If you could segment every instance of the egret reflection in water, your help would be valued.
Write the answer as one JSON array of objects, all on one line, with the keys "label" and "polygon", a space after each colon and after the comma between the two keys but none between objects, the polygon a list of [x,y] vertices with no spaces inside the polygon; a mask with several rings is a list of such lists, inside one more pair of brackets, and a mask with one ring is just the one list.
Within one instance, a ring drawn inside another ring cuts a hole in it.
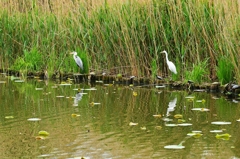
[{"label": "egret reflection in water", "polygon": [[173,112],[175,109],[176,104],[177,100],[177,97],[174,98],[174,99],[169,102],[167,111],[166,116],[169,116],[170,115],[169,112]]},{"label": "egret reflection in water", "polygon": [[83,94],[83,90],[81,90],[81,91],[77,93],[74,100],[74,104],[72,105],[77,106],[78,106],[78,102],[81,101]]}]

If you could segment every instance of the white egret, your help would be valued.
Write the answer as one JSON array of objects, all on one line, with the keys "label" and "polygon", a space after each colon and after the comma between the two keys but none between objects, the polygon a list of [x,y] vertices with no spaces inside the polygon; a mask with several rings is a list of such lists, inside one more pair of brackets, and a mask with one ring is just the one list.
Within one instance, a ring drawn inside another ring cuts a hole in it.
[{"label": "white egret", "polygon": [[69,54],[73,54],[73,57],[76,63],[81,69],[82,71],[83,69],[83,63],[80,57],[78,55],[77,57],[77,52],[72,52]]},{"label": "white egret", "polygon": [[169,70],[175,74],[177,74],[176,67],[173,62],[169,61],[168,58],[168,54],[165,50],[160,53],[165,53],[166,57],[166,59]]}]

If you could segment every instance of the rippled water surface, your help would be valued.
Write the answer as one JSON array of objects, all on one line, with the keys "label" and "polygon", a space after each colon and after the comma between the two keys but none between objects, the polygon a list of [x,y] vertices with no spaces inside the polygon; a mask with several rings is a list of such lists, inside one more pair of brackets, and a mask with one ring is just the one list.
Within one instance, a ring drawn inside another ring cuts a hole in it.
[{"label": "rippled water surface", "polygon": [[[2,77],[0,85],[0,113],[1,125],[0,130],[1,138],[0,157],[5,158],[82,158],[164,158],[236,158],[240,157],[240,122],[236,121],[240,118],[240,105],[237,101],[227,100],[221,95],[203,92],[190,92],[172,90],[168,87],[162,88],[140,88],[136,87],[132,88],[125,86],[99,84],[95,85],[85,84],[60,85],[58,81],[47,81],[30,80],[23,82],[15,82]],[[185,147],[182,149],[166,149],[164,147],[169,145],[178,145]],[[47,131],[50,135],[43,138],[39,138],[39,131]],[[226,125],[215,125],[210,122],[221,121],[231,123]],[[188,136],[193,131],[197,131],[203,136]],[[228,134],[232,136],[216,138],[216,134]],[[216,133],[209,132],[212,130],[219,130],[224,131]],[[32,118],[36,118],[40,121],[28,121]],[[177,125],[182,123],[189,125],[186,126]],[[191,110],[194,108],[201,108],[198,110]]]}]

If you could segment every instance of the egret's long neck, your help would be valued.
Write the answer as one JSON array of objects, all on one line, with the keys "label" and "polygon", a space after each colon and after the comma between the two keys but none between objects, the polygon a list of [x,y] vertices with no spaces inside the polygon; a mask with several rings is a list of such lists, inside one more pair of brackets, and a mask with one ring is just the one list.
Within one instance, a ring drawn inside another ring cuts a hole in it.
[{"label": "egret's long neck", "polygon": [[166,59],[166,61],[170,61],[168,59],[168,55],[165,51]]}]

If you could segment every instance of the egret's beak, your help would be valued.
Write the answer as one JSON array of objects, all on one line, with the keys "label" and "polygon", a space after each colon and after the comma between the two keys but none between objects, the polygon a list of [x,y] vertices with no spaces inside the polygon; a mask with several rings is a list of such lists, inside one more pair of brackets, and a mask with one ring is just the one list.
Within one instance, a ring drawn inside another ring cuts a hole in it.
[{"label": "egret's beak", "polygon": [[75,53],[73,52],[69,53],[69,54],[73,55]]}]

